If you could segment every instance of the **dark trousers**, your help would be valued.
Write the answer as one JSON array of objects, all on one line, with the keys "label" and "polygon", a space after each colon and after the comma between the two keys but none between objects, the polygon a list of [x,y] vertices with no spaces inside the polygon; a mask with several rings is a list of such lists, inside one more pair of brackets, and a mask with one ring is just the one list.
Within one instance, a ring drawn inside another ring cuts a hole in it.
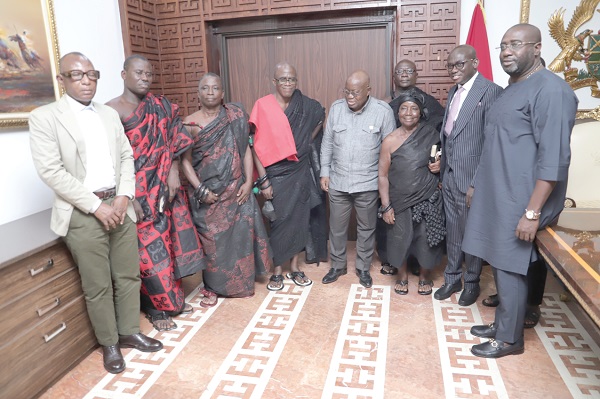
[{"label": "dark trousers", "polygon": [[516,273],[504,271],[496,268],[492,264],[499,300],[499,304],[496,308],[495,317],[495,321],[497,328],[496,339],[504,342],[513,343],[523,337],[524,323],[527,301],[528,290],[527,283],[527,276]]},{"label": "dark trousers", "polygon": [[465,289],[475,289],[479,286],[480,276],[482,268],[482,261],[480,258],[464,253],[461,248],[465,229],[468,212],[468,208],[466,202],[466,195],[459,190],[455,180],[453,171],[448,170],[444,175],[443,192],[443,197],[446,220],[446,231],[447,264],[444,274],[445,283],[452,284],[461,281],[463,258],[466,265],[466,270],[464,276],[464,283]]},{"label": "dark trousers", "polygon": [[375,228],[377,219],[378,197],[378,191],[371,191],[355,193],[348,193],[339,191],[329,188],[330,214],[330,248],[331,266],[336,269],[343,269],[347,267],[346,249],[347,243],[348,229],[352,208],[356,209],[357,227],[357,237],[356,248],[357,252],[356,269],[363,271],[369,271],[374,251],[375,237]]}]

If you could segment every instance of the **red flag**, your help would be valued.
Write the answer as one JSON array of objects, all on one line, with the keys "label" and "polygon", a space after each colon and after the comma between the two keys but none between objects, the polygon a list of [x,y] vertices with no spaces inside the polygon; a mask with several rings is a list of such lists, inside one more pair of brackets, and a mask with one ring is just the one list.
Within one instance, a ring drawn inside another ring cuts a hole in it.
[{"label": "red flag", "polygon": [[475,7],[466,43],[474,47],[476,51],[479,62],[478,71],[486,78],[493,81],[492,69],[490,55],[485,19],[483,7],[481,0],[479,0]]}]

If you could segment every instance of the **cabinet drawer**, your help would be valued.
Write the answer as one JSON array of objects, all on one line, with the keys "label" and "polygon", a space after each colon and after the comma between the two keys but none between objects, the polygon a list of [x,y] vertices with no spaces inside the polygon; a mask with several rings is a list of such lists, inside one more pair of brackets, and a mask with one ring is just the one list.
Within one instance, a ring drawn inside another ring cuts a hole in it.
[{"label": "cabinet drawer", "polygon": [[84,299],[81,297],[68,304],[61,310],[37,325],[31,330],[9,344],[3,344],[0,348],[0,367],[3,371],[0,375],[0,393],[3,398],[29,398],[33,397],[52,383],[72,367],[97,344],[86,311]]},{"label": "cabinet drawer", "polygon": [[3,314],[5,318],[4,326],[0,331],[0,342],[3,345],[10,342],[16,337],[33,326],[46,318],[51,317],[75,299],[81,296],[82,292],[80,278],[77,270],[71,269],[65,272],[48,281],[43,285],[29,294],[8,305],[0,305],[0,314]]},{"label": "cabinet drawer", "polygon": [[7,283],[3,291],[3,301],[2,305],[7,302],[14,300],[54,277],[75,266],[69,251],[64,243],[60,243],[15,263],[3,269],[3,273],[2,280]]}]

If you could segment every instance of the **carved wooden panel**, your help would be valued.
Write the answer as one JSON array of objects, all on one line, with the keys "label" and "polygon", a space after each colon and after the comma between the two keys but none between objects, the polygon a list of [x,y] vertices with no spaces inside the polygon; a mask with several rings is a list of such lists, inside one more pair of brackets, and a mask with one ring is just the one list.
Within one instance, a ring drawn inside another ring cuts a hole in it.
[{"label": "carved wooden panel", "polygon": [[451,85],[445,65],[449,53],[458,43],[458,39],[460,24],[460,0],[453,1],[435,0],[426,1],[410,0],[404,0],[399,8],[397,23],[398,28],[397,37],[397,60],[406,58],[415,61],[419,75],[418,86],[444,104],[447,97],[448,90]]},{"label": "carved wooden panel", "polygon": [[[392,0],[376,1],[354,0],[120,0],[126,55],[137,53],[148,57],[155,66],[156,77],[152,90],[163,93],[179,104],[184,115],[197,110],[197,84],[201,75],[209,70],[219,68],[220,59],[219,48],[209,47],[210,22],[218,20],[229,20],[251,17],[279,16],[285,20],[285,15],[295,15],[305,13],[328,12],[335,10],[366,9],[396,10],[396,30],[393,42],[394,63],[403,58],[411,58],[416,62],[419,70],[419,86],[440,100],[445,100],[450,81],[443,66],[450,50],[457,44],[460,24],[460,0]],[[382,69],[394,66],[381,65]]]}]

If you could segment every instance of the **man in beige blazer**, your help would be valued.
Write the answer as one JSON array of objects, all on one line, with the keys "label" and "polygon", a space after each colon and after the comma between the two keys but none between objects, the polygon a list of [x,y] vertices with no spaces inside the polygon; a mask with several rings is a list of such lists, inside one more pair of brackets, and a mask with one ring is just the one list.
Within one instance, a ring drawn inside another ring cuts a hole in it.
[{"label": "man in beige blazer", "polygon": [[134,168],[132,151],[117,113],[113,109],[92,101],[101,72],[95,70],[90,60],[81,53],[70,53],[61,58],[57,80],[66,93],[60,100],[34,110],[29,117],[31,150],[34,164],[41,178],[55,193],[51,223],[52,231],[63,237],[79,269],[88,312],[97,339],[103,349],[104,367],[110,373],[121,373],[126,367],[119,347],[131,347],[148,353],[162,349],[161,342],[141,334],[139,328],[140,284],[135,215],[130,201],[134,192]]}]

